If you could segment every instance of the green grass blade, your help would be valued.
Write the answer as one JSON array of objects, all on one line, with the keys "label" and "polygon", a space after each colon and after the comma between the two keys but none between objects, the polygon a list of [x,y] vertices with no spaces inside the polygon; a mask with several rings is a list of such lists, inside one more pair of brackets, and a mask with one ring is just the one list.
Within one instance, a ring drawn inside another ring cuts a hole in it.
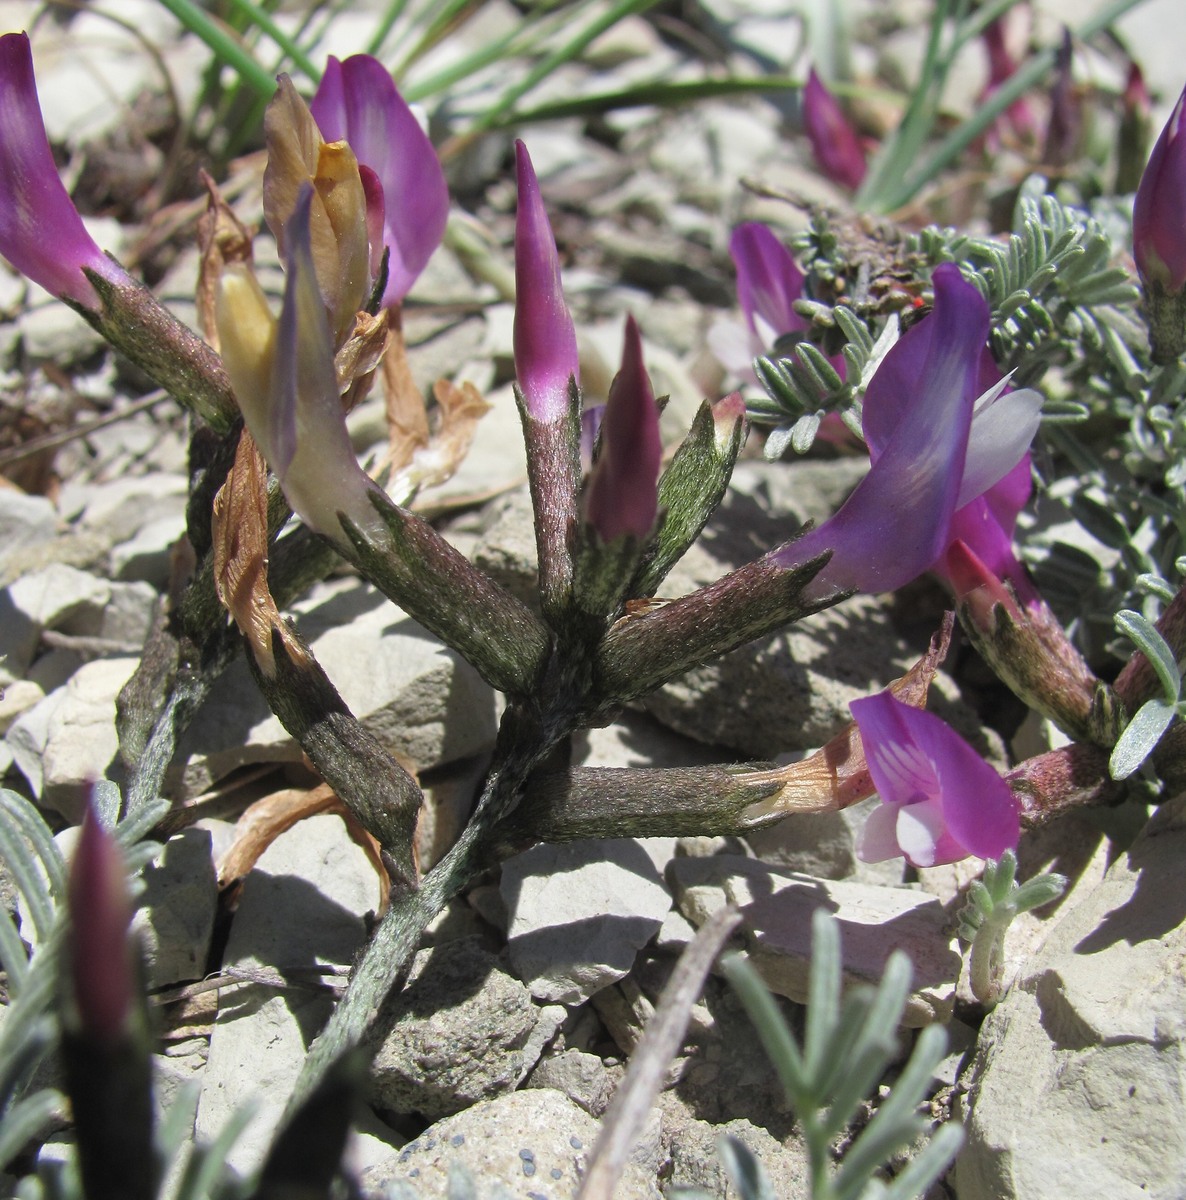
[{"label": "green grass blade", "polygon": [[[863,188],[859,198],[862,204],[880,212],[890,212],[905,205],[930,181],[949,165],[1015,101],[1041,81],[1054,66],[1057,50],[1051,47],[1034,55],[1007,80],[966,120],[950,133],[914,171],[903,172],[897,189],[886,186],[874,201],[867,198]],[[1115,0],[1071,33],[1075,41],[1083,41],[1105,29],[1144,0]]]},{"label": "green grass blade", "polygon": [[207,45],[218,60],[234,69],[247,84],[262,97],[270,97],[276,88],[274,79],[241,42],[190,0],[160,0],[161,4],[180,21],[183,26]]},{"label": "green grass blade", "polygon": [[482,131],[491,128],[513,110],[518,101],[560,66],[576,58],[600,35],[628,16],[644,12],[654,4],[657,0],[618,0],[611,7],[593,20],[572,38],[550,53],[528,71],[524,78],[507,89],[496,103],[474,123],[473,131]]},{"label": "green grass blade", "polygon": [[408,0],[391,0],[382,17],[366,46],[364,52],[373,56],[378,56],[384,44],[392,29],[400,19],[407,7]]},{"label": "green grass blade", "polygon": [[[284,55],[314,83],[320,82],[321,71],[313,64],[304,51],[271,17],[268,13],[251,0],[229,0],[229,5],[262,31],[283,51]],[[274,82],[268,92],[274,90]]]},{"label": "green grass blade", "polygon": [[548,101],[531,108],[519,109],[485,128],[490,129],[506,128],[516,124],[594,115],[617,110],[644,106],[673,107],[719,97],[794,91],[802,88],[802,80],[783,76],[739,77],[673,82],[657,80],[565,100]]}]

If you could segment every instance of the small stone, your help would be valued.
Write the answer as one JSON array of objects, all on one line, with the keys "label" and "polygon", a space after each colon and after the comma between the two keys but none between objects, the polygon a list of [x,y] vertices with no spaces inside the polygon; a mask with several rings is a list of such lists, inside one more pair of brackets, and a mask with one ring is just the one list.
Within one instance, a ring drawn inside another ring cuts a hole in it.
[{"label": "small stone", "polygon": [[504,862],[500,889],[510,915],[508,947],[512,965],[537,998],[567,1004],[578,1003],[628,973],[639,949],[656,934],[672,902],[655,863],[656,856],[665,861],[674,849],[674,839],[617,839],[605,841],[577,841],[563,845],[539,845]]},{"label": "small stone", "polygon": [[599,1117],[604,1112],[613,1092],[613,1083],[602,1059],[598,1056],[574,1049],[542,1059],[524,1084],[529,1088],[550,1088],[562,1092],[592,1116]]},{"label": "small stone", "polygon": [[201,978],[205,974],[217,904],[217,885],[209,831],[189,828],[169,840],[155,860],[141,873],[146,888],[134,924],[142,936],[150,985],[155,988]]},{"label": "small stone", "polygon": [[41,496],[30,496],[10,488],[0,488],[0,582],[6,577],[7,563],[19,553],[50,542],[58,532],[59,518],[53,504]]},{"label": "small stone", "polygon": [[513,1088],[524,1073],[524,1049],[538,1018],[528,990],[503,969],[497,956],[482,948],[479,938],[462,938],[421,951],[414,960],[406,986],[385,1005],[379,1026],[388,1031],[372,1061],[371,1099],[379,1108],[396,1113],[419,1113],[430,1118],[443,1116]]},{"label": "small stone", "polygon": [[670,1185],[703,1189],[714,1200],[739,1200],[742,1194],[734,1186],[719,1159],[718,1138],[725,1137],[735,1139],[744,1144],[758,1159],[770,1182],[772,1195],[784,1200],[806,1200],[811,1194],[810,1165],[804,1148],[796,1141],[782,1144],[766,1130],[744,1119],[735,1119],[723,1125],[712,1125],[700,1120],[688,1121],[672,1144]]},{"label": "small stone", "polygon": [[84,664],[65,684],[18,718],[6,736],[15,761],[41,804],[57,811],[74,824],[81,820],[84,803],[95,780],[107,777],[118,754],[118,739],[115,727],[115,698],[139,662],[130,658],[110,658]]}]

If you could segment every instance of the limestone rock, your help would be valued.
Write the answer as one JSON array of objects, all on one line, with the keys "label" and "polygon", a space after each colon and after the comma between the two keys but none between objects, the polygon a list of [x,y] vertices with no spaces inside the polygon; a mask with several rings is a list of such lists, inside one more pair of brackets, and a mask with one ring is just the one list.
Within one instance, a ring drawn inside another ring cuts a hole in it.
[{"label": "limestone rock", "polygon": [[[508,1094],[479,1104],[436,1123],[403,1149],[393,1170],[385,1165],[362,1176],[365,1194],[399,1200],[446,1200],[450,1166],[465,1167],[474,1180],[479,1197],[501,1195],[513,1200],[569,1200],[575,1193],[599,1131],[599,1123],[559,1092],[548,1089],[531,1089]],[[631,1163],[614,1194],[621,1200],[661,1200],[654,1176]]]},{"label": "limestone rock", "polygon": [[298,823],[274,841],[247,877],[224,957],[224,970],[274,978],[279,970],[299,977],[279,986],[250,982],[221,992],[199,1101],[196,1134],[208,1142],[245,1099],[252,1098],[259,1104],[255,1116],[228,1156],[231,1166],[242,1172],[259,1165],[280,1119],[309,1046],[331,1012],[331,996],[307,976],[326,966],[345,968],[354,960],[366,935],[365,917],[378,905],[378,888],[373,869],[362,850],[350,839],[340,818],[321,814]]},{"label": "limestone rock", "polygon": [[806,1001],[812,912],[824,906],[839,920],[845,981],[877,984],[893,949],[905,950],[913,965],[912,989],[902,1021],[908,1028],[950,1018],[962,960],[953,937],[946,912],[937,899],[909,889],[819,879],[773,868],[755,860],[724,855],[708,858],[676,858],[668,869],[680,909],[696,926],[728,901],[741,906],[751,961],[773,992],[800,1002]]},{"label": "limestone rock", "polygon": [[[886,606],[875,597],[858,596],[692,670],[643,701],[646,710],[678,732],[701,741],[720,744],[760,759],[822,745],[850,716],[847,702],[881,688],[902,673],[918,657],[891,625]],[[676,597],[713,581],[789,539],[804,521],[825,519],[865,471],[860,463],[804,461],[786,464],[746,462],[739,467],[727,496],[700,538],[660,587],[660,595]]]},{"label": "limestone rock", "polygon": [[[495,731],[494,694],[467,662],[443,645],[359,579],[339,579],[315,586],[295,608],[299,627],[353,714],[390,750],[409,758],[421,769],[476,755],[491,746]],[[196,794],[240,766],[261,762],[301,761],[302,751],[271,713],[241,660],[228,669],[183,737],[168,790],[183,797]]]},{"label": "limestone rock", "polygon": [[379,1024],[387,1031],[372,1064],[371,1099],[379,1108],[400,1114],[416,1112],[432,1119],[451,1114],[471,1104],[513,1089],[524,1071],[525,1046],[538,1018],[528,990],[503,968],[497,956],[484,949],[479,938],[469,937],[443,943],[416,954],[406,986],[385,1005]]},{"label": "limestone rock", "polygon": [[1186,928],[1180,870],[1186,850],[1186,796],[1163,805],[1126,855],[1113,864],[1099,887],[1073,895],[1045,943],[983,1026],[969,1080],[967,1144],[955,1166],[959,1200],[1053,1200],[1070,1195],[1105,1195],[1120,1200],[1177,1200],[1186,1193]]},{"label": "limestone rock", "polygon": [[741,1194],[730,1181],[719,1157],[719,1140],[726,1136],[742,1142],[759,1160],[771,1184],[772,1194],[782,1200],[811,1200],[810,1169],[804,1149],[796,1141],[785,1146],[764,1129],[744,1119],[735,1119],[719,1127],[701,1121],[690,1121],[679,1133],[672,1143],[670,1183],[674,1185],[700,1188],[715,1200],[739,1200]]},{"label": "limestone rock", "polygon": [[674,847],[674,839],[612,840],[536,846],[504,863],[500,890],[510,914],[508,936],[511,964],[537,998],[567,1004],[577,1003],[628,973],[639,949],[657,933],[672,903],[655,862],[656,856],[665,862]]},{"label": "limestone rock", "polygon": [[41,805],[54,809],[73,822],[81,821],[83,803],[94,780],[106,778],[119,749],[115,726],[115,698],[135,668],[138,660],[127,658],[100,659],[83,665],[66,684],[20,716],[6,735],[15,760]]}]

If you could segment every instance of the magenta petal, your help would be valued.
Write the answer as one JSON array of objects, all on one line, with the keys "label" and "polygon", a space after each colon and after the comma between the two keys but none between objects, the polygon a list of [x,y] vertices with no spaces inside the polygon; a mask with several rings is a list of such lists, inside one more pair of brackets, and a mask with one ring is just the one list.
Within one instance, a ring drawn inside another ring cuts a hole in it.
[{"label": "magenta petal", "polygon": [[[804,277],[787,249],[771,229],[761,223],[751,222],[738,226],[731,237],[730,253],[736,267],[738,299],[751,330],[769,348],[772,338],[807,329],[809,323],[794,310],[793,303],[803,296]],[[763,331],[757,324],[759,318],[767,328]]]},{"label": "magenta petal", "polygon": [[1142,279],[1147,283],[1157,283],[1170,293],[1176,293],[1186,287],[1186,143],[1186,90],[1184,90],[1154,148],[1135,195],[1133,215],[1134,256]]},{"label": "magenta petal", "polygon": [[[870,771],[883,805],[922,811],[898,814],[894,837],[915,865],[932,865],[972,855],[997,859],[1006,848],[1016,847],[1020,829],[1018,805],[1006,783],[964,740],[934,714],[907,705],[885,692],[850,703]],[[886,840],[886,830],[881,828],[881,842]]]},{"label": "magenta petal", "polygon": [[326,140],[347,139],[360,164],[370,168],[380,180],[384,195],[384,246],[390,251],[388,279],[382,302],[386,308],[402,301],[442,240],[448,217],[449,199],[445,178],[432,143],[399,93],[388,70],[370,55],[355,55],[339,63],[331,58],[311,110]]},{"label": "magenta petal", "polygon": [[562,417],[570,406],[570,381],[580,379],[575,328],[564,298],[557,248],[532,164],[524,143],[516,141],[516,159],[518,194],[515,242],[516,300],[513,337],[516,374],[528,412],[537,420],[552,422]]},{"label": "magenta petal", "polygon": [[653,530],[658,510],[657,485],[662,456],[658,409],[643,361],[641,339],[633,316],[627,318],[621,369],[612,382],[601,425],[601,451],[588,485],[585,508],[586,519],[605,543],[625,535],[643,539]]},{"label": "magenta petal", "polygon": [[916,744],[905,713],[920,711],[897,700],[887,691],[850,702],[850,709],[858,726],[867,764],[876,790],[883,803],[898,805],[918,802],[938,792],[938,783],[934,768]]},{"label": "magenta petal", "polygon": [[348,140],[347,118],[342,64],[338,58],[330,55],[316,93],[309,106],[312,115],[324,140],[328,142]]},{"label": "magenta petal", "polygon": [[48,142],[37,96],[29,38],[24,32],[0,36],[0,253],[18,270],[50,292],[97,310],[100,299],[83,273],[83,267],[116,281],[125,278],[122,270],[102,253],[87,231],[60,178]]},{"label": "magenta petal", "polygon": [[836,100],[824,86],[816,71],[812,68],[803,95],[803,118],[805,127],[815,158],[826,175],[835,182],[854,190],[859,187],[865,176],[867,168],[864,153],[856,132]]},{"label": "magenta petal", "polygon": [[[933,313],[892,347],[871,383],[865,406],[882,404],[895,417],[892,426],[880,431],[887,438],[883,451],[844,505],[831,519],[776,553],[773,560],[789,568],[831,549],[833,556],[808,588],[815,596],[838,590],[878,591],[898,588],[924,572],[937,560],[950,539],[950,524],[959,490],[970,429],[980,358],[987,335],[988,312],[983,300],[954,265],[943,265],[934,272],[935,304]],[[906,395],[889,395],[887,382],[873,390],[884,372]]]}]

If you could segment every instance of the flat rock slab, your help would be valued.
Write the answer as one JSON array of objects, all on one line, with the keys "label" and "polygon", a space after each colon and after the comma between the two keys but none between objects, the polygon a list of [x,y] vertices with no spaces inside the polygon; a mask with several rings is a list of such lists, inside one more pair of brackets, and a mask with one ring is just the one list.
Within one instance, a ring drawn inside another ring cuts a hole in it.
[{"label": "flat rock slab", "polygon": [[727,902],[741,907],[750,960],[773,992],[803,1004],[807,1000],[812,915],[819,907],[832,912],[839,922],[844,982],[878,984],[893,950],[905,951],[913,966],[913,981],[902,1023],[909,1028],[950,1019],[961,962],[945,911],[937,899],[914,890],[820,879],[775,868],[734,854],[673,860],[667,871],[681,911],[696,926]]},{"label": "flat rock slab", "polygon": [[[360,579],[340,579],[318,585],[294,608],[299,628],[351,711],[386,748],[409,759],[421,769],[480,754],[494,742],[496,723],[493,692],[470,665]],[[301,761],[303,752],[268,708],[243,661],[238,661],[221,678],[184,736],[168,787],[170,794],[188,797],[205,790],[234,769],[249,764]]]},{"label": "flat rock slab", "polygon": [[[464,1168],[475,1182],[477,1197],[499,1196],[511,1200],[568,1200],[575,1195],[600,1128],[599,1123],[560,1092],[547,1089],[527,1089],[484,1102],[433,1125],[401,1151],[394,1168],[386,1164],[362,1177],[363,1189],[369,1194],[383,1194],[391,1200],[444,1200],[454,1194],[449,1187],[450,1169]],[[660,1200],[654,1174],[631,1163],[615,1194],[623,1200]]]},{"label": "flat rock slab", "polygon": [[1186,894],[1182,886],[1182,864],[1186,859],[1186,797],[1180,797],[1159,809],[1127,854],[1112,865],[1100,886],[1073,896],[1043,946],[983,1025],[969,1080],[966,1146],[956,1165],[959,1200],[1060,1200],[1068,1196],[1107,1196],[1115,1200],[1180,1200],[1186,1193]]},{"label": "flat rock slab", "polygon": [[658,932],[671,906],[671,897],[662,880],[659,867],[674,853],[674,839],[659,838],[642,840],[577,841],[563,845],[539,845],[503,864],[500,891],[509,913],[508,946],[512,966],[537,999],[575,1005],[629,973],[638,951]]},{"label": "flat rock slab", "polygon": [[[340,818],[323,814],[301,821],[274,841],[246,879],[224,958],[224,970],[249,974],[284,972],[313,975],[320,966],[346,967],[353,961],[366,936],[365,916],[378,905],[378,882],[364,852],[350,839]],[[221,992],[204,1076],[195,1129],[200,1139],[211,1141],[237,1107],[250,1097],[259,1102],[256,1115],[228,1155],[229,1164],[243,1173],[260,1165],[283,1112],[310,1044],[327,1019],[332,1006],[331,996],[310,978],[277,987],[251,982]]]}]

